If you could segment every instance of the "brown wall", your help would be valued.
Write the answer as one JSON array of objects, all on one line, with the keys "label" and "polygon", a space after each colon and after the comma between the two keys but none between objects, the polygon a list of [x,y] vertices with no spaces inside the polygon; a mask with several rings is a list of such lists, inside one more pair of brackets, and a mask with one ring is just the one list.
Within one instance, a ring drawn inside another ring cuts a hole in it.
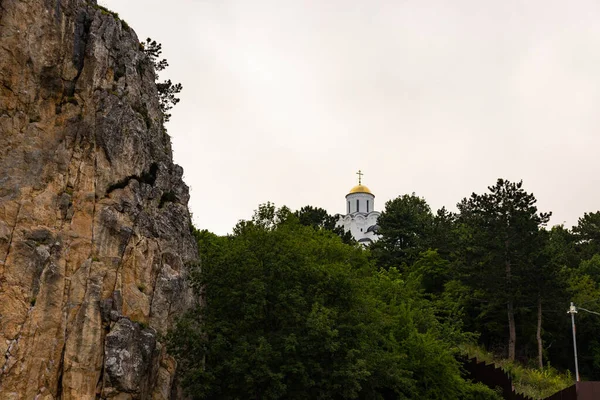
[{"label": "brown wall", "polygon": [[579,382],[567,388],[543,400],[596,400],[600,399],[600,382]]}]

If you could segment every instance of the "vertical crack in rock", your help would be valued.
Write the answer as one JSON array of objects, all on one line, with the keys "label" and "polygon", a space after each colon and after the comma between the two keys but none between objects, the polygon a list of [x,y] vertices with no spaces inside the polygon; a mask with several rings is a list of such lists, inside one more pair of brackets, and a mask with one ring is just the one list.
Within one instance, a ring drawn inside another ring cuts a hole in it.
[{"label": "vertical crack in rock", "polygon": [[[15,218],[14,224],[12,226],[11,231],[9,236],[8,245],[3,261],[3,265],[6,265],[6,263],[10,254],[10,252],[12,245],[14,235],[16,228],[18,224],[19,216],[21,211],[22,205],[23,204],[19,203]],[[3,281],[3,276],[0,276],[0,287]]]},{"label": "vertical crack in rock", "polygon": [[[117,289],[117,285],[120,283],[118,278],[120,273],[121,273],[122,267],[124,263],[124,258],[132,238],[135,230],[137,226],[138,216],[136,216],[133,223],[132,228],[122,249],[119,256],[119,265],[115,272],[115,280],[113,288],[113,294]],[[120,289],[123,290],[122,286]],[[121,312],[121,310],[118,311]]]},{"label": "vertical crack in rock", "polygon": [[96,141],[96,137],[94,134],[93,139],[93,189],[92,187],[93,195],[93,200],[91,220],[92,221],[91,230],[91,242],[92,244],[90,254],[91,259],[95,254],[95,242],[96,216],[96,207],[98,198],[97,194],[98,166],[98,161]]}]

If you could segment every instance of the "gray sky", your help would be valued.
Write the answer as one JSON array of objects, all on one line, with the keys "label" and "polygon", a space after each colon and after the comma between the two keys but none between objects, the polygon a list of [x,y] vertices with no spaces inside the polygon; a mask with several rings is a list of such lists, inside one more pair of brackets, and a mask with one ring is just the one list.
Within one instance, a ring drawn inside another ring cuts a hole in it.
[{"label": "gray sky", "polygon": [[336,213],[345,211],[344,195],[356,184],[356,170],[364,170],[363,182],[376,194],[376,209],[383,210],[385,201],[412,191],[426,199],[434,211],[442,206],[455,210],[456,203],[473,192],[482,193],[500,177],[515,181],[523,178],[525,190],[536,195],[540,211],[553,211],[552,224],[574,225],[583,213],[600,209],[600,170],[597,155],[600,151],[600,3],[596,0],[561,1],[549,0],[506,1],[456,0],[263,0],[98,0],[130,23],[142,41],[149,36],[163,44],[163,55],[171,64],[163,75],[183,84],[181,99],[167,128],[173,140],[175,161],[185,168],[184,180],[192,188],[190,205],[196,226],[220,234],[228,233],[239,219],[248,219],[258,204],[269,201],[295,209],[308,204]]}]

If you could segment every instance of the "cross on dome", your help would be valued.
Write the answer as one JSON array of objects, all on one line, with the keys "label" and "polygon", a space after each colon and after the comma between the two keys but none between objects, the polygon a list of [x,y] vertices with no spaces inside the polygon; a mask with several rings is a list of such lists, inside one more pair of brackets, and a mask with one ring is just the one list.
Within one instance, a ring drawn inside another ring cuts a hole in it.
[{"label": "cross on dome", "polygon": [[361,182],[362,175],[364,175],[361,171],[360,169],[356,174],[359,176],[359,185],[363,184]]}]

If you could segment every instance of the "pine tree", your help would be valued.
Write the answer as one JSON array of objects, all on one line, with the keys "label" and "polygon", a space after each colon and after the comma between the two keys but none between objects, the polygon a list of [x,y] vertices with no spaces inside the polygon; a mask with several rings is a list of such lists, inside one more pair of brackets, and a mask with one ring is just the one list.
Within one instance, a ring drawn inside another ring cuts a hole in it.
[{"label": "pine tree", "polygon": [[539,229],[547,223],[551,213],[538,213],[535,196],[526,192],[522,187],[522,181],[515,183],[499,178],[496,185],[488,187],[490,192],[481,195],[473,193],[471,197],[463,199],[458,205],[459,211],[458,221],[463,225],[463,262],[465,266],[464,277],[476,290],[484,296],[481,316],[486,318],[500,307],[506,307],[506,314],[508,321],[508,358],[514,361],[516,349],[515,305],[524,291],[525,275],[534,271],[536,267],[535,262]]},{"label": "pine tree", "polygon": [[160,108],[163,114],[164,123],[169,122],[171,115],[169,112],[180,100],[176,95],[180,93],[182,89],[181,83],[174,84],[170,79],[160,82],[159,81],[159,72],[167,68],[169,65],[167,59],[160,59],[162,52],[162,44],[158,43],[150,38],[147,38],[145,43],[141,44],[144,51],[153,63],[155,71],[155,79],[159,97]]}]

